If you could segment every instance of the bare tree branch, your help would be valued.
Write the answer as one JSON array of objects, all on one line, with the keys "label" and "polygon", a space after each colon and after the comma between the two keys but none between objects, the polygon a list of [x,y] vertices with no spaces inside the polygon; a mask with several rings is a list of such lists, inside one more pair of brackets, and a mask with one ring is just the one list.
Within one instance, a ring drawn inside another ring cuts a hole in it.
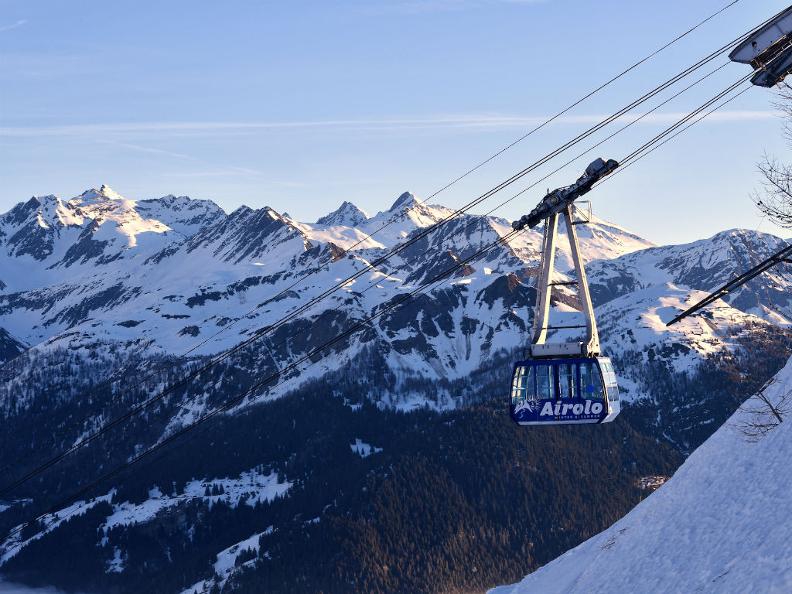
[{"label": "bare tree branch", "polygon": [[[792,228],[792,166],[782,163],[766,153],[758,165],[758,169],[762,177],[762,191],[753,193],[752,199],[760,211],[772,221],[783,228]],[[785,121],[784,128],[784,136],[792,147],[792,87],[787,83],[779,85],[774,103],[774,107],[781,113]]]},{"label": "bare tree branch", "polygon": [[777,382],[774,377],[753,397],[746,401],[740,408],[742,419],[737,425],[737,429],[751,442],[756,442],[776,428],[783,422],[792,402],[792,392],[788,391],[781,393],[774,403],[767,397],[766,390]]},{"label": "bare tree branch", "polygon": [[763,179],[763,195],[754,192],[753,200],[760,211],[778,225],[787,228],[792,227],[792,166],[783,164],[769,155],[764,155],[763,159],[758,165],[758,169]]}]

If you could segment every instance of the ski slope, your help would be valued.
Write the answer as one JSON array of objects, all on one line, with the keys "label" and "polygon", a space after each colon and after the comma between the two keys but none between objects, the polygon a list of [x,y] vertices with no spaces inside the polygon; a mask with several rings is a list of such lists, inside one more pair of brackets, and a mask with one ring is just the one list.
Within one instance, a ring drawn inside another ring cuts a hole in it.
[{"label": "ski slope", "polygon": [[[790,484],[792,461],[792,398],[788,399],[786,420],[758,440],[749,439],[744,433],[745,423],[752,418],[770,419],[771,415],[757,398],[753,397],[723,426],[692,454],[669,481],[614,525],[526,577],[521,583],[492,589],[491,594],[632,593],[651,592],[792,593],[792,491]],[[792,390],[792,363],[791,359],[765,393],[774,404]]]}]

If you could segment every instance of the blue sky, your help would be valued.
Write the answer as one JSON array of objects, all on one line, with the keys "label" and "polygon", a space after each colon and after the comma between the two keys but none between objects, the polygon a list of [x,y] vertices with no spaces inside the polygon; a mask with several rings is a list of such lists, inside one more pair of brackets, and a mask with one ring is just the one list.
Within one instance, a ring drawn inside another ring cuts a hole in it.
[{"label": "blue sky", "polygon": [[[662,0],[595,2],[580,0],[340,0],[335,2],[193,1],[0,1],[0,211],[32,195],[53,193],[66,198],[104,182],[126,196],[141,199],[172,193],[213,199],[225,208],[269,206],[309,222],[349,199],[371,213],[387,208],[404,189],[425,196],[617,72],[725,4],[728,0]],[[719,118],[699,124],[591,195],[595,212],[659,243],[690,241],[730,227],[756,228],[761,224],[748,196],[759,185],[755,165],[765,151],[783,158],[787,150],[771,92],[756,87],[728,106]],[[700,30],[518,146],[435,200],[450,206],[461,205],[781,8],[785,2],[742,0]],[[598,150],[601,156],[619,158],[747,71],[735,63]],[[537,187],[498,213],[513,219],[531,208],[543,192]],[[541,184],[541,189],[571,183],[590,159],[586,158]],[[514,188],[515,192],[544,174],[539,171]],[[493,199],[478,210],[484,211],[498,203]]]}]

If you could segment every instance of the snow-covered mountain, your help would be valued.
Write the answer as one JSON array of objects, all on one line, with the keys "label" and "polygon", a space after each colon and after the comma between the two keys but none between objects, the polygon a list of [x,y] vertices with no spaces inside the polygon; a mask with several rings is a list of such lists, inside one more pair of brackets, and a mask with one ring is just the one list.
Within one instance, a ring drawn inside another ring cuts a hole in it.
[{"label": "snow-covered mountain", "polygon": [[[224,212],[213,203],[178,196],[132,201],[103,186],[67,200],[52,196],[31,198],[0,217],[0,417],[13,431],[0,432],[0,464],[28,467],[62,450],[141,402],[155,400],[110,437],[98,441],[0,505],[0,526],[20,526],[33,509],[41,511],[59,503],[64,485],[87,481],[101,468],[126,461],[254,386],[255,390],[211,426],[206,454],[138,474],[131,486],[113,482],[0,543],[0,570],[24,577],[29,567],[78,532],[95,555],[84,557],[86,576],[114,587],[167,558],[193,558],[193,546],[207,555],[158,591],[211,590],[254,570],[285,551],[266,548],[295,546],[331,508],[346,516],[365,503],[348,501],[348,481],[355,481],[355,492],[374,494],[366,468],[382,479],[391,476],[391,448],[434,447],[435,420],[421,417],[428,409],[449,415],[449,429],[475,405],[504,396],[511,364],[529,339],[541,231],[528,231],[512,239],[322,353],[312,350],[510,232],[509,220],[463,214],[421,237],[422,231],[454,213],[451,207],[424,204],[407,191],[387,210],[369,217],[349,202],[312,225],[265,207]],[[593,217],[578,230],[595,291],[603,346],[615,361],[626,406],[615,429],[592,438],[602,448],[624,448],[624,460],[603,468],[638,478],[653,468],[666,468],[705,439],[738,404],[734,391],[775,372],[789,351],[786,302],[780,298],[791,280],[781,271],[742,294],[670,329],[664,323],[710,288],[776,248],[779,238],[748,232],[730,232],[684,246],[659,247],[616,225]],[[553,551],[565,550],[607,519],[582,514],[572,533],[552,532]],[[561,285],[554,294],[555,315],[571,322],[578,317],[575,292]],[[560,279],[571,278],[569,247],[561,240],[557,256]],[[444,497],[442,446],[429,475]],[[619,492],[622,514],[641,493],[625,483]],[[750,297],[768,288],[771,282],[778,297],[759,309]],[[484,572],[472,570],[463,586],[491,584]],[[313,299],[359,271],[361,275],[310,307]],[[211,515],[213,540],[194,531]],[[157,547],[145,544],[155,529],[169,535]],[[410,442],[390,427],[400,422],[414,432]],[[323,474],[338,463],[355,476]],[[197,373],[208,358],[223,353],[220,363]],[[639,446],[640,438],[651,441],[652,460]],[[414,424],[394,411],[410,411],[422,422]],[[81,589],[87,583],[58,580],[58,584]],[[164,400],[155,399],[165,387],[178,383]],[[411,245],[384,260],[385,255],[406,241]],[[460,448],[451,428],[446,447]],[[750,242],[749,260],[736,256]],[[738,372],[746,365],[756,372],[750,378]],[[529,483],[530,464],[518,470]],[[495,468],[483,459],[478,470]]]},{"label": "snow-covered mountain", "polygon": [[[122,197],[105,185],[66,201],[53,196],[33,198],[0,217],[0,325],[10,354],[18,353],[21,344],[31,347],[16,362],[18,383],[0,387],[0,395],[24,388],[25,365],[62,348],[101,360],[96,344],[110,345],[120,359],[142,352],[166,356],[203,356],[225,351],[289,314],[295,317],[279,332],[263,336],[248,367],[282,368],[317,345],[296,330],[308,323],[316,336],[328,336],[428,281],[510,231],[508,220],[463,214],[384,261],[381,257],[420,231],[452,215],[452,209],[422,203],[409,193],[401,194],[389,210],[369,217],[348,201],[314,225],[298,222],[269,208],[253,209],[243,206],[227,214],[210,201],[171,196],[138,201]],[[646,363],[661,353],[675,371],[685,372],[715,353],[733,351],[742,338],[786,324],[788,304],[783,292],[792,285],[792,276],[783,271],[758,280],[718,308],[668,330],[663,324],[678,310],[706,291],[778,247],[781,239],[765,234],[731,231],[689,245],[657,247],[621,227],[590,216],[588,224],[579,226],[581,246],[587,256],[605,349],[614,356],[637,355]],[[334,357],[286,377],[279,394],[351,362],[365,350],[374,349],[400,378],[454,381],[467,377],[498,353],[519,349],[526,343],[534,295],[532,274],[538,264],[540,231],[529,231],[494,249],[409,305],[409,314],[391,311]],[[646,397],[642,368],[623,366],[626,399]],[[428,401],[419,395],[407,396],[396,387],[377,393],[380,401],[409,408]],[[575,320],[576,296],[565,288],[555,294],[562,316]],[[363,275],[307,310],[306,304],[342,279],[362,271]],[[430,399],[432,406],[453,407],[461,400],[441,387]],[[558,259],[560,269],[572,267],[567,244],[560,241]],[[758,308],[757,297],[773,296]]]},{"label": "snow-covered mountain", "polygon": [[[746,271],[786,245],[785,241],[773,235],[740,229],[733,229],[718,233],[712,237],[687,244],[648,249],[593,264],[589,272],[593,299],[599,304],[642,288],[670,284],[711,292],[729,281],[737,272]],[[792,277],[792,269],[785,265],[779,265],[753,280],[725,298],[725,302],[740,310],[783,324],[792,319],[792,298],[788,290]]]},{"label": "snow-covered mountain", "polygon": [[589,594],[623,592],[782,593],[792,591],[792,495],[789,488],[789,461],[792,456],[792,364],[791,360],[764,392],[765,402],[758,396],[751,397],[720,429],[692,454],[670,479],[626,516],[606,530],[566,553],[514,585],[493,589],[491,594]]},{"label": "snow-covered mountain", "polygon": [[[411,194],[403,193],[389,210],[369,218],[348,202],[315,225],[297,222],[267,207],[256,210],[244,206],[227,215],[211,202],[171,196],[153,200],[130,201],[104,186],[65,201],[53,196],[33,198],[0,217],[0,279],[6,279],[0,295],[0,325],[17,343],[31,345],[30,357],[43,350],[62,348],[78,349],[77,342],[112,341],[120,348],[145,341],[149,350],[178,356],[203,342],[194,354],[212,354],[228,348],[298,308],[339,280],[360,271],[414,233],[451,215],[451,208],[424,205]],[[527,308],[519,312],[505,305],[517,282],[527,288],[529,271],[537,264],[539,233],[530,232],[491,252],[482,262],[466,267],[451,282],[438,288],[448,299],[439,311],[431,298],[423,301],[422,326],[401,316],[385,315],[377,328],[377,340],[393,346],[388,357],[393,367],[447,379],[460,378],[482,364],[492,350],[517,348],[523,343]],[[509,231],[507,220],[467,215],[457,218],[375,268],[299,317],[314,320],[325,312],[341,311],[346,319],[363,316],[445,270]],[[618,256],[651,244],[624,230],[602,221],[594,221],[581,234],[585,249],[595,257]],[[568,261],[568,249],[560,248],[561,263]],[[528,307],[529,299],[511,305]],[[283,365],[288,357],[275,355]]]}]

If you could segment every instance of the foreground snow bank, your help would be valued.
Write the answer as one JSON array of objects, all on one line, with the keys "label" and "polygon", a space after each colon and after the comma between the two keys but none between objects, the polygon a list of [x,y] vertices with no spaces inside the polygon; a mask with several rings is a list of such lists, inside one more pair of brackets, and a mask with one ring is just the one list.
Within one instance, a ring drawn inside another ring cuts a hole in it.
[{"label": "foreground snow bank", "polygon": [[[521,583],[492,589],[491,594],[563,593],[680,592],[792,592],[792,405],[781,424],[759,437],[746,436],[746,425],[755,419],[773,424],[773,414],[757,397],[753,397],[682,465],[673,478],[614,525],[526,577]],[[770,402],[777,405],[792,389],[792,359],[764,392]]]}]

